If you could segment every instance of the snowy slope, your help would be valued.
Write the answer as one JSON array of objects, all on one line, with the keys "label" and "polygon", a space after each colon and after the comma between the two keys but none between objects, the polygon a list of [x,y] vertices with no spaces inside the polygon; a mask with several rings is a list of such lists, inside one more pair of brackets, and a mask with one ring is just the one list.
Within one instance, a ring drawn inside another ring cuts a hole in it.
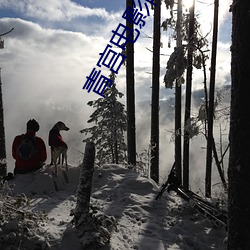
[{"label": "snowy slope", "polygon": [[[169,194],[165,192],[161,199],[156,201],[155,198],[158,192],[158,188],[146,178],[140,177],[138,173],[132,171],[117,165],[106,165],[95,170],[94,175],[91,202],[96,207],[103,213],[110,216],[114,216],[116,220],[116,228],[112,233],[110,244],[102,249],[117,250],[133,249],[148,250],[173,250],[177,249],[186,250],[226,249],[226,245],[222,242],[226,236],[225,229],[216,229],[208,222],[191,210],[186,202],[173,193]],[[76,201],[75,192],[77,187],[79,175],[79,167],[71,167],[69,173],[69,184],[66,184],[60,172],[57,180],[59,191],[55,191],[50,170],[40,173],[17,176],[14,180],[9,182],[9,185],[15,185],[13,193],[25,193],[30,199],[30,209],[34,211],[45,211],[49,218],[39,223],[40,231],[35,230],[32,226],[29,230],[48,242],[50,247],[45,249],[68,250],[78,250],[82,249],[78,240],[70,223],[71,219],[70,212],[75,207]],[[0,249],[7,250],[6,245],[2,249],[0,241]],[[0,231],[0,240],[3,232]]]}]

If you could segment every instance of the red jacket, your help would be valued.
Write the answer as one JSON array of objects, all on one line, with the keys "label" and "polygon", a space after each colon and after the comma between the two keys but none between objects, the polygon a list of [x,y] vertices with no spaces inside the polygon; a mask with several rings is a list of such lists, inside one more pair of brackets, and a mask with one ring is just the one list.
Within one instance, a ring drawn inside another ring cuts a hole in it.
[{"label": "red jacket", "polygon": [[33,137],[35,137],[35,149],[36,149],[34,154],[30,160],[25,160],[21,159],[17,151],[20,144],[22,140],[22,135],[20,135],[16,136],[13,142],[12,147],[12,155],[15,160],[16,160],[15,165],[16,169],[21,170],[26,170],[35,168],[39,166],[41,166],[42,163],[46,161],[47,157],[46,147],[44,141],[39,137],[35,136],[35,132],[31,131],[28,131],[25,135]]},{"label": "red jacket", "polygon": [[58,130],[54,128],[50,130],[49,135],[49,146],[53,147],[57,147],[62,146],[66,148],[68,148],[67,145],[60,134],[59,130]]}]

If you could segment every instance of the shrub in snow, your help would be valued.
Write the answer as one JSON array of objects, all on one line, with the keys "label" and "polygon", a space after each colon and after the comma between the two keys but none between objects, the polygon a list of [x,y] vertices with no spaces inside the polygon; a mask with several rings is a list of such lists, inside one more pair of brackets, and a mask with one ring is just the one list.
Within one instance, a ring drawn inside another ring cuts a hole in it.
[{"label": "shrub in snow", "polygon": [[0,189],[0,249],[10,250],[15,249],[21,250],[34,249],[51,249],[48,241],[49,237],[44,228],[43,230],[43,225],[48,221],[47,217],[44,213],[36,212],[29,210],[29,200],[24,194],[20,195],[12,196],[11,193],[11,188],[7,182],[1,182]]}]

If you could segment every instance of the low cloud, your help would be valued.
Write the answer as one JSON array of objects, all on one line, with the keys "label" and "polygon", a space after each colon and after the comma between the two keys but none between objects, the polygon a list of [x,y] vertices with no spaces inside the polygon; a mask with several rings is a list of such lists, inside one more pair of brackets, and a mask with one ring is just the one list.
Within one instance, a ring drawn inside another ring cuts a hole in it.
[{"label": "low cloud", "polygon": [[[33,1],[5,1],[0,2],[0,8],[9,8],[21,12],[24,17],[33,17],[33,22],[17,18],[0,18],[0,27],[2,32],[14,28],[13,32],[4,37],[6,47],[0,51],[1,55],[2,80],[8,160],[9,171],[13,169],[14,163],[11,154],[11,145],[15,134],[24,133],[26,122],[33,117],[39,121],[41,128],[38,134],[47,142],[48,131],[58,120],[62,120],[70,127],[70,131],[63,133],[63,137],[68,142],[70,150],[70,162],[75,163],[79,162],[79,151],[83,151],[82,135],[79,130],[90,125],[86,123],[93,110],[88,107],[87,102],[100,97],[94,93],[89,93],[82,89],[87,77],[99,59],[99,53],[103,52],[111,37],[111,31],[116,28],[119,22],[124,22],[120,13],[108,13],[103,9],[88,9],[69,1],[51,1],[51,5],[47,5]],[[152,49],[152,39],[148,37],[152,35],[152,16],[150,16],[135,46],[135,75],[136,97],[136,114],[138,145],[138,153],[148,146],[150,138],[150,118],[152,54],[148,49]],[[168,131],[173,129],[173,125],[167,121],[161,128],[161,151],[160,158],[162,170],[161,179],[165,177],[172,164],[174,155],[173,144],[169,142],[171,135]],[[230,60],[229,47],[222,42],[218,47],[220,51],[218,61],[218,76],[222,79],[218,80],[219,85],[224,85],[230,78],[229,64]],[[174,90],[165,89],[162,79],[165,73],[165,68],[168,58],[167,56],[161,56],[161,99],[167,99],[174,94]],[[125,67],[122,67],[116,79],[117,88],[125,94]],[[202,72],[194,71],[194,90],[203,88]],[[164,33],[161,38],[164,45],[160,53],[167,55],[171,51],[167,47],[167,38]],[[137,105],[142,101],[147,101],[146,107]],[[104,75],[108,77],[109,71],[102,68]],[[91,21],[94,15],[98,18],[93,22]],[[89,15],[90,19],[79,20]],[[121,101],[125,103],[125,96]],[[147,120],[145,120],[145,113],[147,113]]]},{"label": "low cloud", "polygon": [[[82,135],[79,134],[79,130],[83,128],[90,114],[90,110],[86,104],[88,100],[99,98],[95,93],[89,93],[82,89],[87,77],[98,60],[98,51],[105,46],[105,39],[98,37],[94,38],[95,42],[93,44],[93,37],[88,37],[81,33],[70,32],[59,30],[45,29],[36,24],[19,19],[4,18],[0,20],[3,28],[14,27],[14,31],[5,37],[5,48],[1,52],[2,63],[1,64],[2,69],[3,95],[8,159],[12,160],[10,150],[12,141],[16,133],[25,133],[25,125],[28,119],[34,118],[38,120],[41,125],[40,135],[47,141],[47,134],[49,129],[59,120],[65,121],[71,129],[65,136],[70,135],[72,146],[79,148],[82,143]],[[13,169],[13,161],[10,165]],[[73,137],[75,141],[71,140]]]}]

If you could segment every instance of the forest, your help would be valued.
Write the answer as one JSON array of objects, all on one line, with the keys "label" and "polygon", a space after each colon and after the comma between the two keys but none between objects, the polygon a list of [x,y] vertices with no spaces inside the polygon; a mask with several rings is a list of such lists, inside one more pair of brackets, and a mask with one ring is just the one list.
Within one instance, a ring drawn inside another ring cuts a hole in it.
[{"label": "forest", "polygon": [[[126,0],[119,20],[127,25],[112,26],[112,32],[100,43],[102,47],[98,47],[101,57],[90,63],[99,67],[102,58],[102,69],[108,76],[96,83],[93,74],[79,81],[83,92],[90,92],[92,86],[94,94],[88,94],[84,104],[89,116],[82,125],[80,116],[75,121],[73,127],[77,131],[71,139],[66,136],[72,146],[68,153],[75,162],[83,162],[76,194],[76,207],[74,213],[74,224],[82,242],[96,240],[102,245],[107,244],[112,236],[108,228],[97,227],[97,223],[110,223],[111,231],[115,229],[113,218],[106,215],[102,217],[89,216],[91,199],[92,171],[108,164],[120,165],[149,180],[157,189],[156,201],[167,193],[173,191],[183,200],[189,202],[190,206],[214,225],[225,228],[227,236],[226,249],[231,250],[250,249],[249,229],[250,225],[249,211],[250,171],[249,167],[250,135],[249,128],[250,112],[248,102],[248,74],[250,74],[249,51],[250,35],[246,32],[250,19],[250,2],[234,0],[226,7],[231,16],[230,66],[230,78],[221,83],[217,76],[220,69],[218,65],[218,52],[220,28],[220,0],[214,0],[211,5],[213,12],[212,22],[209,32],[204,33],[204,23],[200,23],[199,8],[204,4],[200,1],[170,0]],[[5,188],[4,180],[8,173],[8,148],[12,139],[4,120],[15,120],[5,108],[5,92],[14,100],[14,93],[6,92],[1,70],[0,80],[0,175],[3,180],[1,186]],[[56,87],[51,83],[51,90],[45,94],[51,96],[43,103],[38,103],[47,115],[46,120],[51,120],[56,112],[71,123],[77,113],[82,112],[82,107],[63,104],[62,99],[70,100],[70,86],[61,96],[53,97]],[[139,102],[138,84],[141,72],[138,72],[138,44],[141,39],[148,39],[152,46],[144,48],[151,58],[149,71],[144,79],[149,79],[148,90],[150,98]],[[4,26],[4,31],[0,30],[0,53],[15,37],[16,27]],[[84,139],[85,153],[77,148],[80,135]],[[96,231],[101,232],[99,236],[84,236],[84,232]],[[27,109],[39,119],[38,115],[29,103]],[[111,46],[104,48],[108,42],[114,47],[104,58],[104,54]],[[168,90],[167,99],[161,98],[162,89]],[[45,136],[46,132],[51,124],[47,123],[41,134]],[[214,203],[214,199],[224,204],[223,209]],[[172,53],[167,55],[162,53],[164,46]],[[43,99],[38,94],[29,100]],[[18,97],[22,102],[21,110],[28,102],[22,101],[22,97]],[[124,83],[124,88],[119,87],[120,78]],[[122,36],[118,31],[121,26],[124,30]],[[114,42],[114,36],[120,36],[120,40]],[[0,18],[0,26],[6,20]],[[57,36],[63,36],[60,30]],[[87,46],[92,43],[88,39]],[[164,60],[165,68],[161,67]],[[71,75],[66,80],[70,82]],[[88,229],[83,224],[89,224]],[[52,177],[55,186],[56,180]],[[61,108],[56,104],[61,103]],[[197,84],[202,87],[198,89]]]}]

